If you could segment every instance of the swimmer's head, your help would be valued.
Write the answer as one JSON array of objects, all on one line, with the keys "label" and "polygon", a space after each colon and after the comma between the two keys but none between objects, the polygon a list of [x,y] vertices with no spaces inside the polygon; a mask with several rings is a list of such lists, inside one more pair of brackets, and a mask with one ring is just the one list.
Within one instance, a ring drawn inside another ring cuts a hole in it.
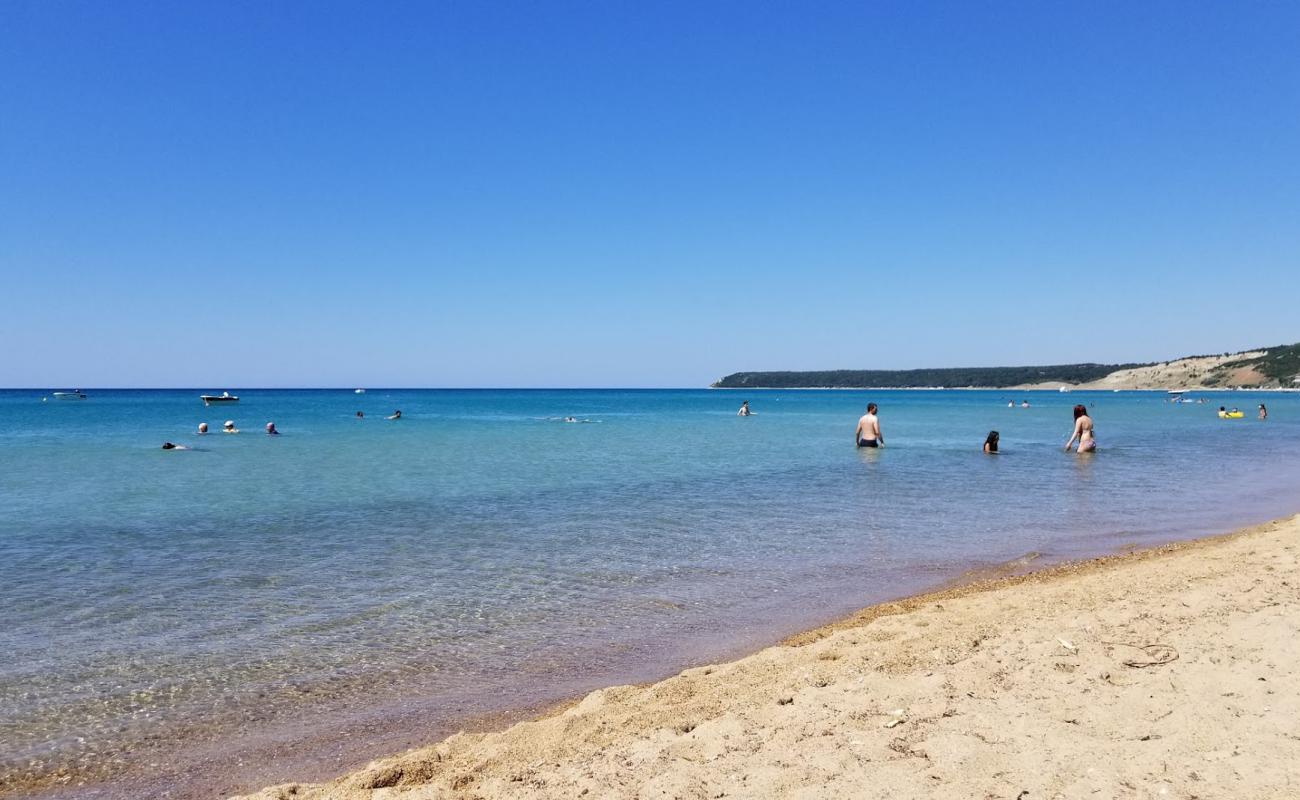
[{"label": "swimmer's head", "polygon": [[878,408],[877,404],[873,402],[868,404],[867,409],[867,413],[873,414],[877,412]]},{"label": "swimmer's head", "polygon": [[166,442],[162,445],[162,449],[167,450],[174,449],[177,447],[174,443]]},{"label": "swimmer's head", "polygon": [[269,433],[273,433],[277,432],[274,422],[268,422],[266,425],[266,431]]},{"label": "swimmer's head", "polygon": [[208,433],[208,424],[205,422],[201,422],[198,427],[198,433]]},{"label": "swimmer's head", "polygon": [[233,420],[228,420],[223,423],[223,428],[230,429],[234,428],[234,424]]}]

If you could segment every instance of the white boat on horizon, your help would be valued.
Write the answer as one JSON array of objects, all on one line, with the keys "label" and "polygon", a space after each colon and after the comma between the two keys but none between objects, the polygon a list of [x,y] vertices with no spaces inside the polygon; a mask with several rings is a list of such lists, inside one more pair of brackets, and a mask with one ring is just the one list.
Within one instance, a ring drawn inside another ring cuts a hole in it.
[{"label": "white boat on horizon", "polygon": [[57,400],[83,400],[87,399],[87,395],[80,390],[77,389],[70,392],[53,392],[52,397]]},{"label": "white boat on horizon", "polygon": [[366,390],[362,388],[358,388],[354,390],[355,395],[356,394],[365,394]]},{"label": "white boat on horizon", "polygon": [[239,402],[239,397],[232,395],[228,392],[224,392],[220,395],[200,395],[200,398],[203,402],[205,406],[212,403],[235,402]]}]

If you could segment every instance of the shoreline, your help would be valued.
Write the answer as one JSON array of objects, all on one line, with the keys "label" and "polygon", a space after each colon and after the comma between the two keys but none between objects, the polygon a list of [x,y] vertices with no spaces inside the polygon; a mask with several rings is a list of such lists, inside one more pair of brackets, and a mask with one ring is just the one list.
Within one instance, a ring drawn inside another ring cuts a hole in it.
[{"label": "shoreline", "polygon": [[[1150,628],[1153,614],[1133,605],[1176,613],[1175,605],[1219,605],[1219,616],[1249,616],[1251,600],[1196,587],[1196,583],[1247,584],[1242,595],[1270,581],[1264,607],[1300,610],[1296,545],[1300,537],[1300,514],[1226,533],[1089,559],[1066,561],[1019,574],[970,580],[895,601],[876,604],[733,661],[690,669],[655,683],[611,687],[544,708],[540,716],[491,733],[463,733],[374,763],[324,784],[269,787],[248,798],[378,798],[382,787],[403,787],[403,797],[499,797],[636,796],[662,786],[691,797],[744,788],[746,796],[779,796],[785,792],[849,786],[888,774],[893,792],[958,797],[1039,781],[1032,796],[1051,796],[1052,780],[1068,796],[1091,780],[1115,796],[1139,794],[1130,770],[1147,762],[1116,753],[1114,762],[1072,741],[1083,718],[1108,691],[1139,685],[1169,714],[1197,717],[1187,730],[1133,737],[1133,741],[1179,740],[1143,748],[1169,761],[1182,756],[1190,762],[1161,786],[1215,794],[1208,765],[1197,772],[1192,750],[1169,749],[1218,736],[1232,753],[1247,739],[1256,758],[1268,753],[1248,776],[1234,766],[1234,788],[1253,780],[1257,796],[1288,791],[1289,779],[1267,765],[1300,757],[1300,737],[1278,738],[1276,726],[1234,727],[1169,687],[1181,682],[1213,697],[1222,657],[1193,657],[1196,647],[1174,641],[1212,624],[1198,615],[1166,630],[1147,631],[1152,647],[1142,651],[1095,636],[1095,627]],[[1066,706],[1075,719],[1038,719],[1043,761],[1072,755],[1106,765],[1103,774],[1024,774],[1018,783],[966,768],[932,778],[911,774],[939,769],[940,738],[964,764],[971,746],[1005,768],[1022,762],[1016,748],[988,744],[1025,713],[1011,707],[962,710],[989,695],[1021,688],[1006,680],[1017,659],[982,666],[1001,678],[964,697],[953,684],[973,677],[953,667],[999,654],[994,639],[1013,656],[1033,649],[1034,661],[1019,660],[1021,672],[1037,667],[1022,703]],[[1287,626],[1288,636],[1255,624],[1254,649],[1283,651],[1253,660],[1271,665],[1251,680],[1273,693],[1267,703],[1232,708],[1236,717],[1286,718],[1279,709],[1292,702],[1300,714],[1294,626],[1283,612],[1271,625]],[[875,709],[845,710],[844,681],[875,684]],[[1123,666],[1135,651],[1167,657],[1172,647],[1178,665]],[[1032,628],[1046,616],[1055,623],[1036,631],[1032,641],[1006,642],[1001,628]],[[949,730],[952,718],[988,728],[971,743]],[[1094,720],[1103,733],[1094,750],[1130,722],[1121,717]],[[789,750],[820,766],[811,772],[781,760],[776,750]],[[792,730],[825,725],[822,731],[788,741]],[[937,651],[928,639],[940,629],[947,635]],[[1222,648],[1232,634],[1205,637]],[[884,750],[863,759],[859,746]],[[1166,673],[1175,676],[1158,685],[1149,678]],[[880,659],[899,668],[865,667]],[[1073,704],[1067,687],[1084,696]]]},{"label": "shoreline", "polygon": [[[1034,391],[1068,393],[1076,392],[1115,393],[1143,392],[1222,393],[1300,393],[1300,388],[1273,387],[1195,387],[1180,389],[1168,386],[1137,388],[1130,387],[1126,388],[1095,387],[1057,383],[1020,385],[1001,387],[977,386],[873,386],[851,387],[821,386],[776,387],[770,386],[736,387],[726,386],[708,386],[707,389],[717,391],[917,391],[929,392],[950,391]],[[1059,391],[1063,386],[1067,392]]]}]

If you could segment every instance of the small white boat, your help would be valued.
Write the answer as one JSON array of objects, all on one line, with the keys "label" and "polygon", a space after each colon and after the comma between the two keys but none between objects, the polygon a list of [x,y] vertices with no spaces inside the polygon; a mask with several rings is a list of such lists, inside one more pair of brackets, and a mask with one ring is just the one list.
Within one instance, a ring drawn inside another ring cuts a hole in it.
[{"label": "small white boat", "polygon": [[71,392],[53,392],[52,397],[57,400],[83,400],[87,399],[87,395],[82,392],[78,389]]},{"label": "small white boat", "polygon": [[199,395],[206,406],[212,403],[231,402],[239,402],[239,396],[230,395],[229,392],[224,392],[220,395]]},{"label": "small white boat", "polygon": [[359,388],[354,390],[355,395],[356,394],[365,394],[366,390],[362,388]]},{"label": "small white boat", "polygon": [[1068,387],[1059,387],[1058,391],[1061,393],[1068,393],[1072,392],[1072,389]]}]

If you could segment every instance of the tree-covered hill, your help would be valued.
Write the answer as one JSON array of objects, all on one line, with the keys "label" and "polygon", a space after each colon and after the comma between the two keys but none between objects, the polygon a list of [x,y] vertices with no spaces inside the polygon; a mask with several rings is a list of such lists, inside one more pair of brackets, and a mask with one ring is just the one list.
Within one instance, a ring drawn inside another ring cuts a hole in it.
[{"label": "tree-covered hill", "polygon": [[716,388],[810,388],[949,387],[1002,387],[1044,382],[1082,383],[1099,379],[1115,371],[1143,365],[1137,364],[1115,365],[1085,363],[1079,364],[1040,366],[950,368],[897,370],[766,371],[733,373],[712,384]]},{"label": "tree-covered hill", "polygon": [[1300,374],[1300,343],[1218,355],[1192,356],[1167,362],[1115,364],[1089,363],[1037,366],[947,368],[896,370],[758,371],[733,373],[714,383],[713,388],[865,388],[980,387],[997,388],[1045,383],[1075,385],[1092,383],[1123,370],[1138,371],[1114,376],[1102,385],[1118,388],[1167,388],[1250,386],[1292,388]]}]

